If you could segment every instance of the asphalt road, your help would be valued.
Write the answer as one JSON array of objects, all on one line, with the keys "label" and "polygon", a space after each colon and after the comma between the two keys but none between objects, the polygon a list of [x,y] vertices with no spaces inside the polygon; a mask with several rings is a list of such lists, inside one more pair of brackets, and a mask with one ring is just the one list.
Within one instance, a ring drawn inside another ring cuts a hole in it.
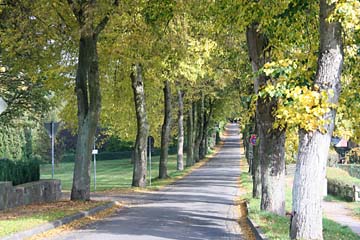
[{"label": "asphalt road", "polygon": [[114,215],[101,221],[97,222],[77,231],[73,231],[55,238],[61,240],[69,239],[108,240],[116,239],[127,240],[163,240],[167,239],[182,240],[199,240],[212,239],[216,240],[229,239],[242,239],[241,231],[237,222],[238,213],[233,202],[239,193],[238,188],[238,183],[240,172],[240,145],[238,125],[229,124],[225,144],[216,156],[202,167],[194,171],[190,175],[161,191],[151,194],[140,195],[140,203],[123,208]]}]

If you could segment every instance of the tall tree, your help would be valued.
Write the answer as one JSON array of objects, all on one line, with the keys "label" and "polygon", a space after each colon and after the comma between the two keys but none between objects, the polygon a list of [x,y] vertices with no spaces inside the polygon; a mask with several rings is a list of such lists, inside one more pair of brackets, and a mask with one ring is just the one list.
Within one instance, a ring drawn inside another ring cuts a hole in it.
[{"label": "tall tree", "polygon": [[[323,239],[322,226],[322,202],[325,176],[326,162],[328,154],[330,142],[334,127],[334,121],[336,113],[334,107],[322,117],[329,122],[324,125],[322,130],[308,131],[300,128],[299,135],[299,148],[293,190],[293,216],[290,235],[292,239]],[[336,6],[336,0],[331,3],[326,0],[320,0],[320,48],[318,60],[318,66],[314,83],[314,88],[329,94],[329,102],[337,105],[340,92],[340,80],[343,62],[343,47],[340,22],[336,20],[329,21],[329,17],[333,14]]]},{"label": "tall tree", "polygon": [[200,157],[200,151],[201,143],[203,138],[203,134],[204,128],[203,129],[204,121],[204,94],[205,93],[201,92],[201,97],[195,106],[195,107],[197,110],[197,118],[195,122],[194,121],[194,125],[196,128],[195,138],[194,145],[194,158],[195,162],[199,162],[201,158]]},{"label": "tall tree", "polygon": [[[91,151],[93,146],[95,133],[98,123],[101,105],[101,97],[99,79],[99,66],[97,48],[98,37],[109,21],[109,13],[105,14],[101,21],[95,26],[96,13],[98,6],[95,0],[83,1],[79,1],[67,0],[77,21],[79,32],[79,47],[78,62],[76,74],[76,83],[75,90],[77,98],[78,114],[78,133],[73,180],[71,195],[72,200],[90,200],[90,171]],[[118,6],[118,1],[114,0],[113,6]]]},{"label": "tall tree", "polygon": [[209,97],[208,105],[205,110],[205,108],[204,107],[203,120],[203,132],[200,146],[199,153],[200,159],[206,158],[204,157],[206,156],[208,149],[208,140],[209,136],[208,136],[210,121],[211,123],[213,112],[214,103]]},{"label": "tall tree", "polygon": [[147,140],[149,132],[149,126],[147,118],[145,97],[143,76],[142,71],[142,67],[140,63],[136,63],[133,67],[133,70],[130,77],[131,79],[136,113],[137,123],[137,131],[133,157],[134,167],[133,175],[132,186],[137,187],[146,187],[146,177],[147,155]]},{"label": "tall tree", "polygon": [[164,97],[164,121],[162,126],[161,137],[161,149],[159,167],[159,179],[163,179],[168,177],[167,172],[168,151],[171,127],[171,122],[172,118],[171,113],[172,106],[171,105],[171,93],[170,84],[168,80],[167,79],[164,83],[164,89],[163,87]]},{"label": "tall tree", "polygon": [[[255,166],[260,167],[256,162],[258,158],[260,160],[261,170],[261,209],[281,215],[285,215],[285,183],[284,179],[285,175],[285,131],[282,129],[273,129],[275,118],[273,112],[277,107],[277,99],[265,97],[259,97],[256,106],[256,126],[259,144],[258,149],[258,157],[254,159]],[[266,62],[270,61],[270,49],[267,37],[259,31],[257,23],[252,23],[247,29],[247,39],[249,54],[254,72],[258,72],[263,67]],[[255,93],[261,88],[265,86],[270,79],[264,74],[260,74],[255,80],[254,85]],[[254,187],[257,188],[259,186],[256,181],[259,177],[255,175]],[[256,169],[254,173],[260,173]],[[255,188],[254,193],[259,192]]]},{"label": "tall tree", "polygon": [[192,103],[191,106],[187,113],[186,130],[186,166],[188,167],[193,165],[194,164],[194,160],[193,139],[193,130],[194,126],[193,125],[193,114]]},{"label": "tall tree", "polygon": [[183,149],[184,147],[184,108],[183,97],[183,93],[179,88],[178,90],[178,138],[177,157],[177,170],[181,170],[180,171],[184,170],[184,163],[183,159],[184,153]]}]

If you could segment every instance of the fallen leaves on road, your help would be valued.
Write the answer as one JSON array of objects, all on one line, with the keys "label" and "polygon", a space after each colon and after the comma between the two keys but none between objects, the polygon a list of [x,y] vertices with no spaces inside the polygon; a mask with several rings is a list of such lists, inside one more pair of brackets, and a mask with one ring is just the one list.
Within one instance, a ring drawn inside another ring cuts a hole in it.
[{"label": "fallen leaves on road", "polygon": [[65,211],[70,213],[88,209],[106,203],[102,201],[67,201],[63,200],[65,201],[60,201],[56,202],[48,203],[35,204],[17,207],[0,212],[0,220],[15,219],[19,217],[24,217],[42,213],[48,213],[54,211]]},{"label": "fallen leaves on road", "polygon": [[46,238],[50,238],[54,236],[56,236],[60,234],[64,234],[70,231],[72,231],[78,229],[95,222],[101,220],[114,214],[118,209],[122,207],[123,206],[119,203],[118,203],[112,207],[99,212],[96,214],[89,216],[84,217],[80,219],[74,221],[68,224],[59,227],[49,231],[33,236],[25,240],[40,240]]}]

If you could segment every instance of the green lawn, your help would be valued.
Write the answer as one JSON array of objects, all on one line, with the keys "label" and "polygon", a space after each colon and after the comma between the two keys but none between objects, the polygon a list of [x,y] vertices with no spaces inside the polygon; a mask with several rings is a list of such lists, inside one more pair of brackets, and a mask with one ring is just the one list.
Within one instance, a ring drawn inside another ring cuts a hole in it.
[{"label": "green lawn", "polygon": [[[289,218],[280,216],[259,210],[260,203],[260,199],[253,199],[251,194],[252,188],[252,179],[250,175],[246,171],[242,171],[241,178],[241,187],[246,190],[247,194],[243,195],[249,202],[249,215],[258,225],[259,223],[261,229],[264,233],[269,239],[284,240],[289,240]],[[328,219],[323,218],[323,226],[324,240],[360,240],[359,236],[352,232],[350,228],[341,225]],[[291,212],[291,204],[292,200],[291,189],[287,188],[286,191],[286,210]],[[242,170],[246,169],[243,165]]]},{"label": "green lawn", "polygon": [[[97,161],[97,191],[122,188],[130,188],[132,180],[133,167],[129,159],[123,159],[121,160],[109,160]],[[159,156],[152,157],[152,187],[158,187],[169,183],[175,179],[182,176],[190,171],[193,168],[188,168],[181,172],[176,170],[176,155],[169,155],[168,166],[168,174],[170,179],[158,181],[156,178],[158,177]],[[74,163],[61,163],[55,167],[55,178],[61,180],[63,190],[71,190],[73,174]],[[41,173],[41,179],[46,179],[51,178],[51,164],[43,164],[40,169]],[[94,191],[93,180],[93,164],[91,167],[91,191]]]}]

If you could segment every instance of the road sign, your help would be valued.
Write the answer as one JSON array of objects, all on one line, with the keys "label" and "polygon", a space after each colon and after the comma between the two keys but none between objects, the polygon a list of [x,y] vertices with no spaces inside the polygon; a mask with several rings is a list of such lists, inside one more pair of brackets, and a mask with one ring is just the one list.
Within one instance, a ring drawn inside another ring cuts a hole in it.
[{"label": "road sign", "polygon": [[44,123],[44,125],[49,135],[49,137],[51,137],[55,135],[57,131],[59,126],[59,122],[55,122],[51,121],[52,122],[48,122]]},{"label": "road sign", "polygon": [[153,136],[148,136],[148,152],[150,150],[153,154],[154,151],[154,143],[155,141]]},{"label": "road sign", "polygon": [[98,154],[98,149],[93,149],[92,152],[93,156],[94,155]]},{"label": "road sign", "polygon": [[256,144],[257,138],[256,134],[252,134],[250,138],[250,143],[255,146]]}]

